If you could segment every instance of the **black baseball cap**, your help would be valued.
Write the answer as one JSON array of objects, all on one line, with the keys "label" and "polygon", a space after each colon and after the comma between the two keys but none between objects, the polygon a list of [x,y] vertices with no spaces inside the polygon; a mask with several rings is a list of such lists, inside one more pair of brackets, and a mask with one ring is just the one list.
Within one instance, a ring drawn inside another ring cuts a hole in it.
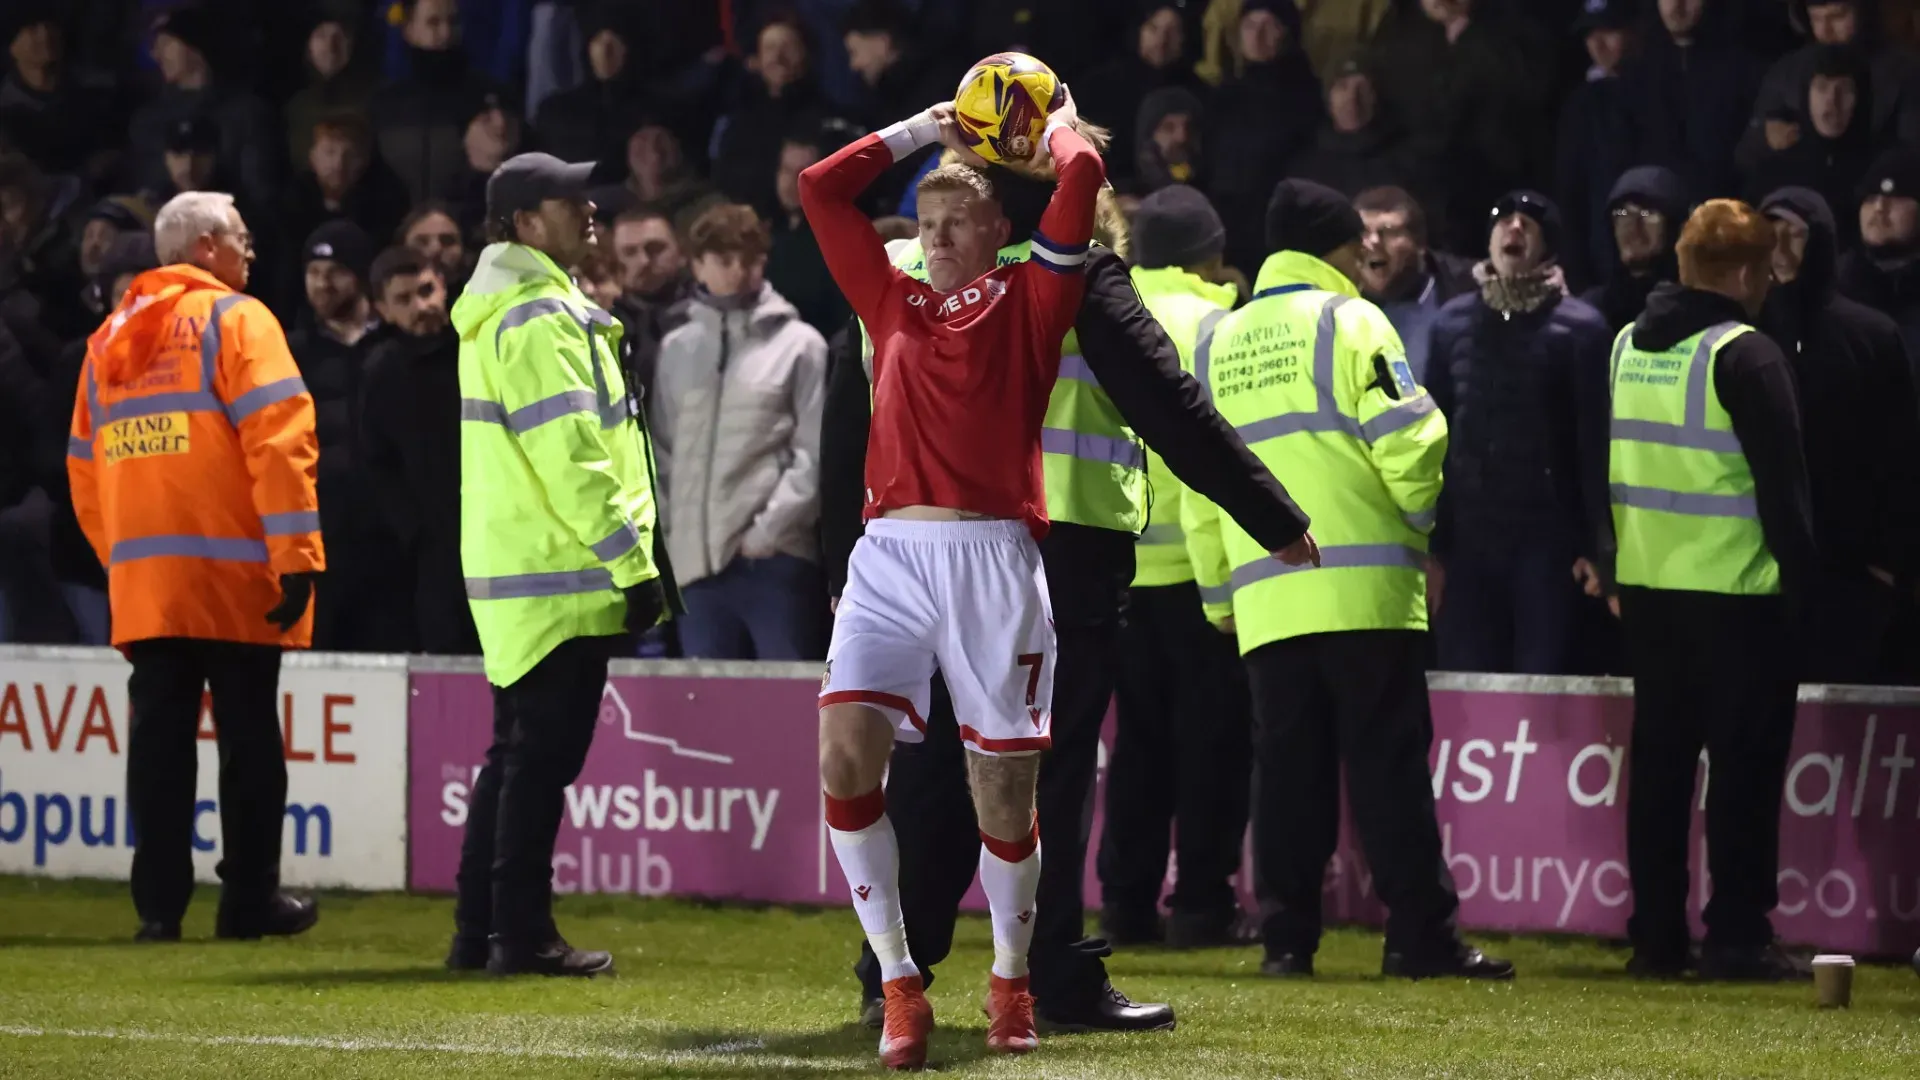
[{"label": "black baseball cap", "polygon": [[508,159],[493,172],[486,185],[486,212],[488,219],[508,219],[514,212],[535,210],[547,199],[576,199],[586,197],[591,186],[590,178],[596,166],[594,162],[568,163],[546,153],[523,153]]}]

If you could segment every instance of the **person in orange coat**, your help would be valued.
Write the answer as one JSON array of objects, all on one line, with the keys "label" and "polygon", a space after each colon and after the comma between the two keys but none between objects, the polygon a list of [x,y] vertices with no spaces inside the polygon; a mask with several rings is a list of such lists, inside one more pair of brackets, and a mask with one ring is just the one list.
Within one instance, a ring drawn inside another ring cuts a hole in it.
[{"label": "person in orange coat", "polygon": [[282,650],[310,645],[312,578],[325,567],[318,515],[315,410],[275,318],[262,303],[242,293],[253,257],[251,236],[230,195],[197,191],[172,198],[155,219],[155,243],[161,267],[138,276],[88,344],[70,430],[68,464],[75,515],[108,574],[113,643],[131,660],[127,796],[135,837],[132,891],[143,941],[175,941],[193,889],[196,741],[203,689],[210,690],[220,758],[221,894],[215,932],[224,939],[300,933],[317,921],[315,904],[280,891],[279,868],[287,779],[278,709],[278,680]]}]

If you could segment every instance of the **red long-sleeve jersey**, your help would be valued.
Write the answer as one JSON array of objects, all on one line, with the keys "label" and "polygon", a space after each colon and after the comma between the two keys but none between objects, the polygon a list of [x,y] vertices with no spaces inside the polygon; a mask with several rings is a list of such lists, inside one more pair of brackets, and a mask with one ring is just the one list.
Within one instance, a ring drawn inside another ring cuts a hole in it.
[{"label": "red long-sleeve jersey", "polygon": [[1058,172],[1057,188],[1032,239],[1031,259],[995,268],[961,288],[945,294],[892,268],[880,238],[853,200],[894,162],[936,137],[930,120],[868,135],[800,174],[801,203],[830,271],[874,342],[873,408],[866,468],[865,518],[908,505],[934,506],[1026,521],[1037,539],[1047,528],[1040,431],[1059,365],[1061,342],[1074,323],[1083,292],[1082,270],[1092,232],[1097,194],[1106,177],[1100,156],[1081,136],[1062,124],[1049,130],[1046,138]]}]

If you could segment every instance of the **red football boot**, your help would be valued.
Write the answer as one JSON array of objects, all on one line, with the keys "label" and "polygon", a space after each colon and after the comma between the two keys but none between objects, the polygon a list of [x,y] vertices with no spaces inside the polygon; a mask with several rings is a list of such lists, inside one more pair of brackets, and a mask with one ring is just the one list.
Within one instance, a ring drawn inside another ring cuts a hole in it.
[{"label": "red football boot", "polygon": [[[884,985],[884,1024],[879,1046],[881,1061],[887,1068],[899,1070],[923,1068],[926,1062],[929,1035],[933,1027],[933,1014],[919,975],[915,974],[888,981]],[[1029,1004],[1028,1017],[1031,1028],[1031,1008]]]},{"label": "red football boot", "polygon": [[987,1009],[989,1020],[987,1043],[990,1050],[1001,1053],[1024,1054],[1037,1048],[1037,1039],[1033,998],[1028,990],[1029,979],[1025,976],[1008,980],[993,974],[990,979]]}]

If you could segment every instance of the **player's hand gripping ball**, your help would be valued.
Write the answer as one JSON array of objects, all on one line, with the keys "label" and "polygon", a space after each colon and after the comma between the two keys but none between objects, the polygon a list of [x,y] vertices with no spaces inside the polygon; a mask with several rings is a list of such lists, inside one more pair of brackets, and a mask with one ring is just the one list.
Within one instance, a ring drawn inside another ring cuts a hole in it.
[{"label": "player's hand gripping ball", "polygon": [[997,164],[1025,161],[1038,149],[1048,117],[1068,100],[1064,83],[1042,61],[1023,53],[1007,52],[992,55],[976,63],[963,78],[953,98],[961,141],[986,161]]}]

